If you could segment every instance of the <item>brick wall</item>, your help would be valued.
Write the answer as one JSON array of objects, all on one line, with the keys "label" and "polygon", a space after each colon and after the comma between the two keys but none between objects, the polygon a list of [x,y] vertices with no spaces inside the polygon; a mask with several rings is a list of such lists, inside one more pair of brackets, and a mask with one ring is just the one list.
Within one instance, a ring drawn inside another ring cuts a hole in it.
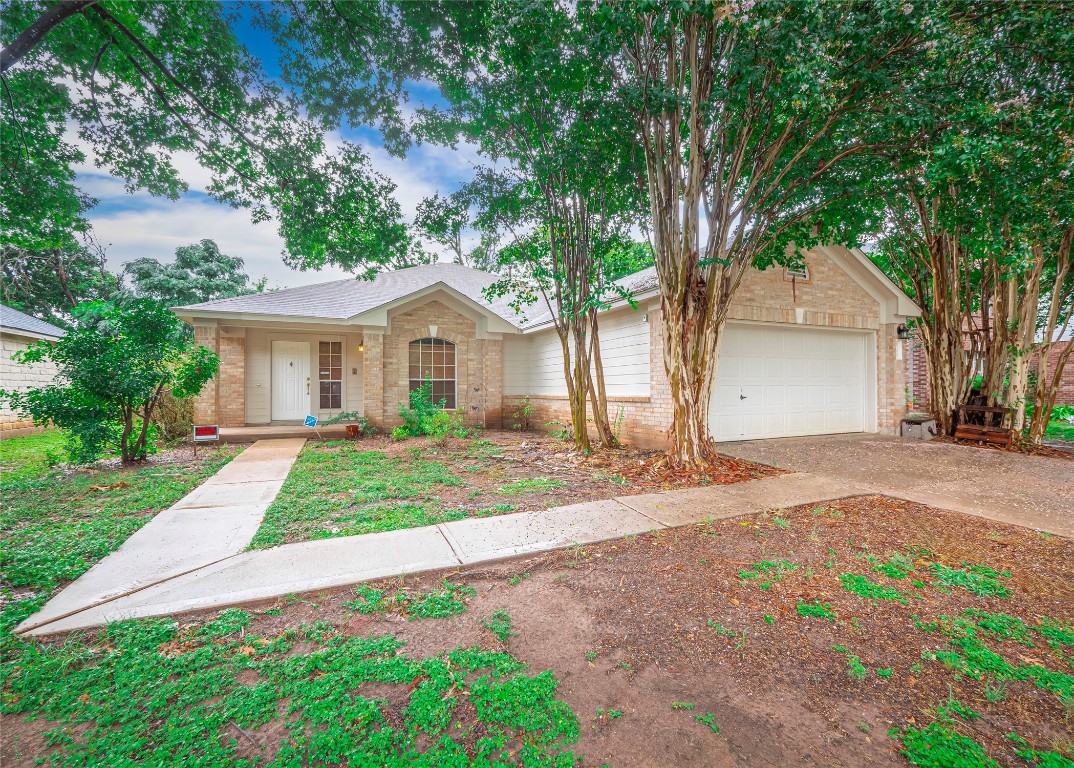
[{"label": "brick wall", "polygon": [[413,341],[430,336],[430,326],[436,326],[435,337],[455,343],[456,361],[456,406],[463,411],[466,424],[500,427],[502,417],[502,342],[497,339],[478,339],[475,323],[438,301],[432,301],[391,317],[387,332],[381,335],[367,334],[364,363],[366,414],[371,423],[389,429],[402,423],[398,413],[400,404],[409,401],[409,345]]},{"label": "brick wall", "polygon": [[[1056,400],[1056,405],[1074,405],[1074,353],[1070,353],[1063,371]],[[1064,345],[1057,345],[1049,351],[1048,359],[1047,374],[1050,378],[1054,376],[1058,362],[1059,356],[1064,349]],[[1067,343],[1074,344],[1074,340]]]},{"label": "brick wall", "polygon": [[[25,349],[38,340],[14,334],[4,333],[0,341],[0,389],[19,391],[39,388],[52,383],[57,372],[56,366],[48,361],[30,364],[18,364],[11,358],[15,353]],[[0,431],[6,431],[33,427],[33,420],[18,415],[5,404],[0,406]]]}]

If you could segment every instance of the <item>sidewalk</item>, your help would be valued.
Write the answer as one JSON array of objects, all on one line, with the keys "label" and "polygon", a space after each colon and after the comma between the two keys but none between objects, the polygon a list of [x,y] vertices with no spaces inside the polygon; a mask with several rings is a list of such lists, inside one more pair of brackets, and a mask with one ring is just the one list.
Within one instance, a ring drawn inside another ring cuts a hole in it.
[{"label": "sidewalk", "polygon": [[[738,484],[671,491],[571,505],[542,511],[463,520],[427,527],[290,544],[266,550],[243,552],[283,479],[273,474],[283,468],[284,444],[296,443],[286,465],[289,470],[301,442],[280,440],[258,442],[244,456],[264,445],[261,456],[236,467],[239,458],[176,506],[156,518],[118,550],[54,598],[43,610],[19,626],[18,632],[41,635],[92,627],[124,619],[169,615],[197,609],[216,608],[398,575],[472,564],[761,511],[820,502],[868,492],[865,486],[806,473],[781,475]],[[165,536],[169,522],[158,519],[203,510],[178,532]],[[232,529],[214,519],[225,507],[195,506],[203,502],[217,505],[230,498],[227,518],[243,521]],[[145,566],[167,552],[170,559],[158,569]],[[268,459],[269,443],[280,456]],[[153,525],[157,531],[143,535]]]},{"label": "sidewalk", "polygon": [[244,451],[196,489],[171,507],[161,512],[136,532],[119,548],[61,591],[38,612],[22,622],[15,632],[25,632],[101,605],[122,599],[148,587],[213,564],[242,552],[256,532],[268,507],[275,498],[304,443],[304,439],[261,440]]}]

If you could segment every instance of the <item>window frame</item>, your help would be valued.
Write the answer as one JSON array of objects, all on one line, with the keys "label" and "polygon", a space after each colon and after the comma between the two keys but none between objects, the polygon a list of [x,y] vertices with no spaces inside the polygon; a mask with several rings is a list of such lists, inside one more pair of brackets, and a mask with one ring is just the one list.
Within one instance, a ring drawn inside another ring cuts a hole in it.
[{"label": "window frame", "polygon": [[[427,381],[432,381],[433,389],[430,395],[431,405],[438,405],[441,399],[446,400],[445,410],[456,410],[458,406],[458,352],[456,343],[440,337],[424,337],[408,342],[408,392],[413,392]],[[445,375],[450,368],[451,376],[437,376],[437,368],[442,369],[438,372]],[[417,354],[416,366],[419,377],[415,379],[415,350]],[[437,350],[442,350],[441,360],[437,361]],[[450,392],[443,386],[450,382]]]},{"label": "window frame", "polygon": [[[318,410],[323,411],[343,411],[343,404],[344,359],[343,344],[341,340],[319,339],[317,348],[318,358]],[[338,378],[333,376],[333,372],[338,372]],[[327,369],[329,376],[323,376]],[[324,404],[327,396],[328,404]],[[327,355],[327,365],[324,359]],[[338,361],[338,365],[332,364]],[[338,405],[332,404],[338,401]]]}]

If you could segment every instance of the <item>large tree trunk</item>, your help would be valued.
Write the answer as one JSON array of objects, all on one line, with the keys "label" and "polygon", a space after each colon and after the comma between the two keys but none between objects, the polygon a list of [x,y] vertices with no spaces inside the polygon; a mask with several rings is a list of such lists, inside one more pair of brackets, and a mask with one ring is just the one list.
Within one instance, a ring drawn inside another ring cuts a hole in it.
[{"label": "large tree trunk", "polygon": [[672,421],[669,432],[671,443],[669,454],[672,463],[680,466],[698,468],[710,464],[718,454],[716,446],[709,433],[709,407],[719,345],[723,323],[712,322],[709,310],[698,302],[694,292],[690,292],[686,301],[680,304],[672,304],[665,295],[661,297],[664,365],[668,378],[672,403]]}]

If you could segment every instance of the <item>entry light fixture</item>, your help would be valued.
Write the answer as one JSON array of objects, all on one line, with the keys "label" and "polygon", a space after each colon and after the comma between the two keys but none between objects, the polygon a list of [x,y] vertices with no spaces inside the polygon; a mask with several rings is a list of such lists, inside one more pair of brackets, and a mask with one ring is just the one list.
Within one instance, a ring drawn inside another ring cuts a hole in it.
[{"label": "entry light fixture", "polygon": [[360,352],[365,352],[364,343],[359,343],[357,347],[357,351]]},{"label": "entry light fixture", "polygon": [[905,324],[900,324],[897,328],[897,335],[898,339],[903,340],[909,340],[911,337],[911,333]]}]

